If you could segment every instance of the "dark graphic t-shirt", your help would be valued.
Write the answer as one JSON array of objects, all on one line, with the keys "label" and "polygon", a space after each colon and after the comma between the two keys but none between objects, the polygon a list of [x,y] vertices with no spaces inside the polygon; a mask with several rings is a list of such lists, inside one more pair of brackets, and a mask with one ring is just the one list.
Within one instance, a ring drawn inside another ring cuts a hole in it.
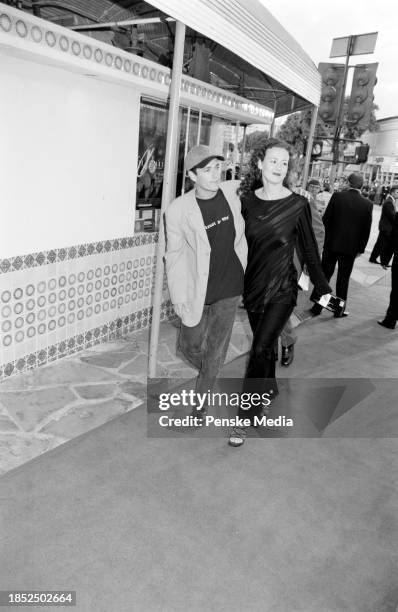
[{"label": "dark graphic t-shirt", "polygon": [[244,274],[242,266],[234,248],[234,243],[236,234],[232,212],[222,191],[220,189],[213,198],[205,200],[196,198],[201,211],[211,250],[208,282],[205,303],[211,304],[221,299],[241,295],[243,290]]}]

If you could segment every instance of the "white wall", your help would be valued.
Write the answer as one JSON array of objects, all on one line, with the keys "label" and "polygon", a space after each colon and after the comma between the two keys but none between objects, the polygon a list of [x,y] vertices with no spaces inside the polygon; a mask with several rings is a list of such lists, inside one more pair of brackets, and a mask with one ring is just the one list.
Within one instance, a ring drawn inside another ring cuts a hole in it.
[{"label": "white wall", "polygon": [[7,56],[0,56],[1,95],[0,100],[0,181],[1,187],[0,258],[83,243],[131,235],[134,231],[136,170],[137,159],[140,92],[132,89],[76,74],[57,68]]}]

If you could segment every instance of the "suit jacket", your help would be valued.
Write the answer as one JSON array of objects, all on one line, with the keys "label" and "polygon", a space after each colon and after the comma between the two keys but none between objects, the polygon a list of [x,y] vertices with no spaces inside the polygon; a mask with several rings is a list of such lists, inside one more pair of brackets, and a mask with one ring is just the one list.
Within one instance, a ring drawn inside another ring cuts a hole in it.
[{"label": "suit jacket", "polygon": [[378,228],[380,232],[389,236],[391,232],[393,226],[395,215],[395,209],[394,198],[388,194],[382,206],[382,210]]},{"label": "suit jacket", "polygon": [[[389,244],[394,255],[392,265],[398,265],[398,213],[396,213],[394,217],[394,221],[392,226],[392,230],[389,237]],[[383,265],[383,261],[381,258],[381,262]]]},{"label": "suit jacket", "polygon": [[[165,259],[168,285],[171,299],[175,310],[186,326],[192,327],[198,324],[202,316],[208,281],[211,248],[208,239],[201,212],[196,200],[195,189],[192,190],[174,200],[168,207],[165,212],[166,248]],[[221,183],[220,187],[224,194],[232,211],[236,235],[234,245],[234,249],[245,271],[247,262],[247,246],[244,221],[241,212],[241,204],[240,199],[236,192],[240,182],[234,180]]]},{"label": "suit jacket", "polygon": [[326,209],[323,217],[323,221],[325,228],[325,236],[324,249],[353,256],[364,252],[369,238],[371,228],[373,203],[366,198],[362,196],[358,190],[354,189],[347,189],[349,190],[333,194]]}]

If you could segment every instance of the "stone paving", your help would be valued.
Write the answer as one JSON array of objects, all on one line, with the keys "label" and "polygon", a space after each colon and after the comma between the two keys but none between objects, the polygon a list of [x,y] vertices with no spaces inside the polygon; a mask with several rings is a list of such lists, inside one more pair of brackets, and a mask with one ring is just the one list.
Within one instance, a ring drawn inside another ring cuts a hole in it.
[{"label": "stone paving", "polygon": [[[51,364],[6,380],[0,384],[0,475],[65,442],[97,427],[117,416],[135,408],[146,401],[146,391],[149,333],[147,329],[127,335],[113,342],[99,345]],[[161,323],[158,357],[157,376],[168,378],[194,378],[197,372],[175,355],[177,327],[175,323]],[[227,357],[227,362],[246,352],[251,344],[245,310],[239,310],[235,321],[233,334]]]}]

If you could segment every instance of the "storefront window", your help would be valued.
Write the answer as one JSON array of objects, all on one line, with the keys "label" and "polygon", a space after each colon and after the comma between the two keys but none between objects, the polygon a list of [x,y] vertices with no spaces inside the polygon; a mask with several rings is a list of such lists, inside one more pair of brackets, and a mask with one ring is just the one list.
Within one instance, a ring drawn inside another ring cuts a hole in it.
[{"label": "storefront window", "polygon": [[166,106],[155,105],[146,103],[141,104],[139,135],[139,143],[136,192],[136,205],[137,209],[144,208],[160,208],[163,182],[164,160],[166,140],[168,111]]},{"label": "storefront window", "polygon": [[226,161],[225,168],[225,180],[238,179],[240,176],[240,166],[241,156],[239,148],[239,144],[243,139],[243,127],[238,124],[227,124],[225,128],[224,134],[223,155]]},{"label": "storefront window", "polygon": [[201,144],[208,145],[210,141],[210,135],[212,119],[210,115],[204,114],[192,109],[184,108],[180,110],[179,123],[179,146],[176,191],[177,196],[184,192],[189,190],[192,186],[191,181],[185,176],[184,161],[185,156],[188,151],[197,144]]},{"label": "storefront window", "polygon": [[[162,195],[168,114],[167,105],[142,99],[140,113],[138,163],[137,168],[135,232],[158,230]],[[176,178],[175,191],[175,197],[193,187],[185,175],[184,160],[187,151],[197,144],[202,144],[220,147],[220,155],[225,147],[225,137],[224,130],[230,126],[226,121],[201,112],[195,109],[181,108],[179,115],[179,140],[177,157],[174,161],[173,173]],[[225,158],[230,158],[224,151]],[[232,138],[228,135],[228,142]]]}]

